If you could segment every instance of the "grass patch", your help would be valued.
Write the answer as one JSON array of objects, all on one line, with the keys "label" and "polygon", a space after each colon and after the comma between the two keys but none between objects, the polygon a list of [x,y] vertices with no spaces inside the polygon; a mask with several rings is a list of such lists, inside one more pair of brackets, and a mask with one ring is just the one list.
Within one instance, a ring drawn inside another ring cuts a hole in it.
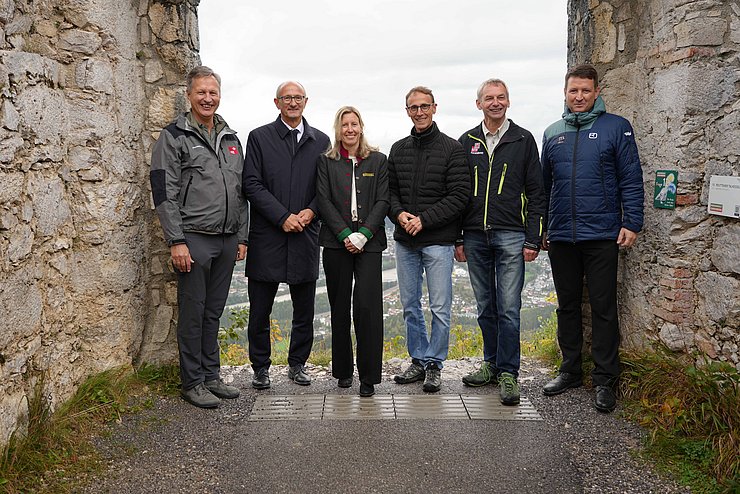
[{"label": "grass patch", "polygon": [[624,399],[625,415],[648,430],[647,450],[660,466],[671,472],[696,493],[719,493],[740,492],[740,372],[728,363],[710,362],[695,366],[696,358],[671,352],[660,346],[652,352],[623,354],[622,358],[623,370],[620,389]]},{"label": "grass patch", "polygon": [[74,396],[52,413],[49,398],[45,393],[45,379],[40,376],[28,401],[28,418],[26,430],[17,430],[11,437],[0,458],[0,493],[17,494],[28,492],[45,493],[60,493],[72,492],[88,475],[101,467],[100,459],[91,442],[93,434],[99,434],[103,425],[120,420],[123,413],[134,413],[152,405],[152,387],[160,392],[172,392],[174,374],[179,388],[179,373],[176,366],[159,367],[147,366],[135,371],[130,366],[113,369],[88,378],[78,389]]}]

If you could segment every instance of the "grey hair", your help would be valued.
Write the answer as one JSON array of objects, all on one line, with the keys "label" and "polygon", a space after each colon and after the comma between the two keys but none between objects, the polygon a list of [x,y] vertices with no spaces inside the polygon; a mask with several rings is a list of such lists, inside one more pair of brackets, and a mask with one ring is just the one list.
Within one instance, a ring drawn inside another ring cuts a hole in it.
[{"label": "grey hair", "polygon": [[210,77],[214,77],[218,83],[220,89],[221,84],[221,80],[220,76],[207,66],[197,66],[190,71],[187,76],[186,81],[186,89],[189,94],[192,89],[193,81],[198,78]]},{"label": "grey hair", "polygon": [[506,94],[507,100],[509,97],[509,93],[508,88],[506,84],[503,80],[496,78],[492,78],[482,82],[477,91],[477,100],[480,100],[482,93],[487,86],[492,85],[496,85],[503,86]]},{"label": "grey hair", "polygon": [[435,102],[434,96],[432,90],[427,87],[423,86],[416,86],[409,90],[405,97],[405,103],[407,106],[409,97],[414,93],[419,93],[424,94],[431,97],[433,105]]},{"label": "grey hair", "polygon": [[303,91],[303,95],[305,98],[306,94],[306,93],[305,89],[302,84],[296,81],[285,81],[278,86],[276,92],[276,98],[280,98],[280,91],[286,86],[292,84],[297,86]]}]

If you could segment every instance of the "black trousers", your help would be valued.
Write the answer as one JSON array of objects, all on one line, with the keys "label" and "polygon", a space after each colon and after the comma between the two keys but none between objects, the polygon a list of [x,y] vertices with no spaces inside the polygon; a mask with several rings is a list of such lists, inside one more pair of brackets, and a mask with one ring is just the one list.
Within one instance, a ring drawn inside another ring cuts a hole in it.
[{"label": "black trousers", "polygon": [[323,265],[326,278],[327,293],[331,308],[332,344],[332,375],[336,378],[347,378],[353,376],[354,364],[351,331],[350,305],[354,316],[354,324],[357,347],[357,366],[360,380],[368,384],[376,384],[381,382],[383,340],[382,260],[381,252],[364,252],[360,254],[353,254],[344,249],[323,248]]},{"label": "black trousers", "polygon": [[178,321],[177,332],[182,388],[187,390],[205,381],[219,379],[220,367],[218,340],[219,319],[223,312],[229,289],[237,253],[237,235],[210,235],[194,233],[185,233],[186,242],[191,256],[194,262],[189,273],[178,273]]},{"label": "black trousers", "polygon": [[[252,363],[252,367],[255,372],[263,368],[267,368],[271,365],[270,318],[275,296],[280,283],[259,281],[248,279],[248,292],[250,307],[248,326],[249,356]],[[305,364],[309,356],[313,343],[313,325],[316,281],[289,285],[293,311],[293,315],[288,358],[288,362],[290,366]]]},{"label": "black trousers", "polygon": [[558,340],[563,356],[563,361],[559,371],[575,374],[582,374],[582,359],[581,355],[583,343],[582,312],[583,278],[585,274],[592,313],[592,339],[591,352],[595,367],[592,373],[593,385],[613,386],[620,374],[619,351],[620,338],[617,305],[617,286],[618,245],[615,241],[588,241],[575,243],[561,242],[551,242],[549,252],[554,284],[558,299],[557,319],[558,323]]}]

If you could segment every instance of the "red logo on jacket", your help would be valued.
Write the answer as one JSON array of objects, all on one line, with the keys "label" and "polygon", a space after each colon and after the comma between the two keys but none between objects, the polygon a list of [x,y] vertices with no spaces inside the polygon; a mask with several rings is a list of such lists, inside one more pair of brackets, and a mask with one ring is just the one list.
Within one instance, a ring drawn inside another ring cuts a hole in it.
[{"label": "red logo on jacket", "polygon": [[238,153],[238,150],[236,146],[229,146],[229,150],[230,154],[235,155],[239,154]]}]

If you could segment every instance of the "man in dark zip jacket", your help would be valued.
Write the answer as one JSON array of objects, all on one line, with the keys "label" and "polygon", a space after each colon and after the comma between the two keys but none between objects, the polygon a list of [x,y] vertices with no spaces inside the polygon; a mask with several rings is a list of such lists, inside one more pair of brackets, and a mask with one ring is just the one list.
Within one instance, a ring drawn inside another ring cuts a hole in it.
[{"label": "man in dark zip jacket", "polygon": [[153,150],[150,178],[154,202],[178,278],[178,324],[177,331],[183,399],[200,408],[216,408],[220,402],[219,398],[233,399],[239,396],[239,390],[222,382],[219,376],[220,362],[217,338],[220,318],[226,301],[235,261],[245,259],[248,227],[248,206],[242,191],[242,148],[236,134],[216,112],[220,101],[220,77],[207,67],[201,66],[193,69],[187,76],[187,94],[192,110],[180,115],[174,122],[162,130]]},{"label": "man in dark zip jacket", "polygon": [[595,366],[591,377],[596,390],[595,407],[602,412],[611,412],[616,406],[615,386],[620,373],[618,352],[620,340],[616,290],[619,247],[632,247],[643,224],[644,195],[642,171],[632,127],[626,119],[606,112],[603,101],[599,95],[598,76],[595,67],[585,64],[569,69],[565,79],[566,110],[563,118],[546,129],[543,142],[542,162],[549,207],[546,238],[542,246],[548,249],[558,301],[558,341],[563,357],[559,375],[542,389],[545,395],[555,395],[582,385],[582,305],[583,278],[585,273],[592,313],[592,339],[591,352]]},{"label": "man in dark zip jacket", "polygon": [[[454,245],[460,226],[460,218],[468,199],[470,184],[464,154],[459,143],[441,132],[433,121],[436,105],[430,89],[418,85],[406,94],[406,110],[414,125],[410,135],[394,143],[388,157],[390,200],[389,216],[396,225],[394,233],[399,289],[407,332],[407,343],[412,362],[403,373],[394,377],[396,383],[403,384],[424,380],[423,389],[428,392],[438,392],[441,386],[441,371],[448,352],[452,295],[452,280]],[[426,276],[429,298],[429,307],[432,314],[431,335],[428,336],[421,304],[423,276]]]},{"label": "man in dark zip jacket", "polygon": [[536,142],[532,134],[507,118],[506,113],[510,105],[508,89],[501,79],[489,79],[481,84],[477,93],[476,105],[484,114],[483,122],[461,136],[459,140],[466,154],[472,182],[470,199],[464,216],[462,241],[456,247],[456,259],[462,262],[467,261],[470,279],[477,302],[478,322],[482,332],[484,344],[484,360],[479,370],[463,377],[463,383],[469,386],[480,386],[497,382],[500,386],[500,400],[505,405],[516,405],[521,401],[517,379],[520,363],[520,320],[521,296],[524,280],[524,263],[533,261],[538,256],[543,228],[545,198],[542,174]]}]

